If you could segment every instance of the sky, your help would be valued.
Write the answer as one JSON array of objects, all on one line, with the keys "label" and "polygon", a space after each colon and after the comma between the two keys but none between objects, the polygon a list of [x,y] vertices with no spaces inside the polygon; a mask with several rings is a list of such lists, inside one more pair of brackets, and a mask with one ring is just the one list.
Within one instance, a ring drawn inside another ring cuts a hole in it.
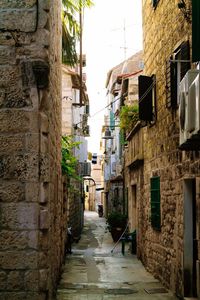
[{"label": "sky", "polygon": [[84,16],[83,39],[83,51],[86,55],[86,70],[87,80],[86,84],[90,103],[90,116],[89,120],[90,130],[90,137],[88,138],[88,151],[95,153],[99,153],[100,138],[102,125],[104,124],[104,118],[105,110],[101,110],[106,106],[106,94],[105,83],[109,70],[137,52],[142,49],[142,19],[141,14],[142,7],[141,0],[125,0],[121,1],[117,0],[93,0],[94,4],[92,8],[85,10]]}]

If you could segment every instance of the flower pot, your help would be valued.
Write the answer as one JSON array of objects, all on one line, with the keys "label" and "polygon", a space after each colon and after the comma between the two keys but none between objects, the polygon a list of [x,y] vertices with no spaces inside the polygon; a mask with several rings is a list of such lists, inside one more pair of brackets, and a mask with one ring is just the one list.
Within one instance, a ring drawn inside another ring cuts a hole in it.
[{"label": "flower pot", "polygon": [[121,236],[124,230],[124,228],[118,227],[113,227],[112,229],[111,227],[110,233],[111,231],[111,235],[112,237],[114,242],[117,242]]}]

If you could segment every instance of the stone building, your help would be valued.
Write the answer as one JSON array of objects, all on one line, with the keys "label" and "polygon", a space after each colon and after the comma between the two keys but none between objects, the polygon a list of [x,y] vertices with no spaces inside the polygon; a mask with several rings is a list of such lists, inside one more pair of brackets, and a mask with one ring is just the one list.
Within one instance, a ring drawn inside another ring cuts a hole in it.
[{"label": "stone building", "polygon": [[86,188],[88,192],[86,190],[85,208],[86,210],[93,211],[97,211],[98,209],[98,205],[103,205],[103,203],[101,197],[102,192],[103,188],[103,182],[101,176],[102,171],[101,166],[102,156],[98,154],[95,153],[95,160],[91,160],[94,162],[92,163],[91,164],[91,177],[86,177],[85,180]]},{"label": "stone building", "polygon": [[3,0],[0,4],[0,157],[0,299],[28,299],[33,300],[52,299],[54,290],[57,283],[64,254],[66,211],[62,195],[61,156],[61,23],[61,12],[60,1],[47,0],[8,1]]},{"label": "stone building", "polygon": [[191,1],[143,0],[144,75],[139,76],[139,115],[142,128],[133,129],[132,139],[129,135],[129,147],[136,152],[127,154],[126,160],[128,168],[129,183],[128,190],[132,189],[132,204],[137,215],[136,222],[138,245],[137,254],[149,271],[155,275],[165,286],[181,297],[200,297],[200,216],[199,179],[200,175],[199,144],[199,129],[198,120],[192,128],[190,123],[198,117],[199,111],[199,62],[200,58],[199,45],[199,14],[200,10],[199,1]]},{"label": "stone building", "polygon": [[[82,102],[80,98],[80,66],[78,65],[73,69],[68,66],[64,65],[62,67],[62,136],[71,136],[75,142],[81,143],[73,149],[73,155],[77,160],[77,173],[80,177],[80,181],[73,178],[68,178],[67,200],[68,225],[71,229],[74,239],[79,240],[83,227],[84,221],[84,183],[83,176],[90,176],[90,163],[87,162],[88,150],[88,146],[86,138],[89,134],[88,118],[89,112],[89,100],[86,88],[86,76],[83,76],[82,83]],[[86,64],[86,56],[83,54],[83,64],[82,71],[85,71],[84,68]]]},{"label": "stone building", "polygon": [[124,162],[123,154],[125,147],[124,138],[125,134],[124,129],[120,128],[120,112],[123,107],[127,107],[138,103],[138,95],[137,80],[142,71],[143,64],[142,57],[142,51],[139,51],[118,65],[112,68],[108,73],[106,82],[108,109],[105,118],[104,128],[102,138],[104,150],[104,182],[105,180],[104,189],[104,204],[106,207],[106,213],[109,213],[113,211],[118,211],[128,215],[128,204],[125,190],[124,189],[124,180],[125,176],[123,176]]}]

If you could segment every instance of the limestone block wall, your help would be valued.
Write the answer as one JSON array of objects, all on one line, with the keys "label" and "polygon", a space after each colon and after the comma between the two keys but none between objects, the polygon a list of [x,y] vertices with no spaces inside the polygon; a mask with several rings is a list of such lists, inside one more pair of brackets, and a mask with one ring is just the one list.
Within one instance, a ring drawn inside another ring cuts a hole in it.
[{"label": "limestone block wall", "polygon": [[[145,208],[143,199],[144,197],[144,166],[143,162],[144,156],[144,134],[145,128],[143,128],[138,124],[127,137],[128,142],[128,146],[125,150],[124,154],[125,164],[125,174],[124,176],[126,191],[128,199],[128,208],[129,226],[129,230],[132,231],[136,229],[137,235],[137,241],[138,245],[142,245],[144,240],[143,232],[146,228],[147,225],[145,217]],[[142,248],[138,247],[137,252],[138,259],[142,255],[144,255]]]},{"label": "limestone block wall", "polygon": [[72,100],[71,100],[73,96],[72,86],[71,75],[70,76],[69,71],[63,64],[62,69],[62,134],[65,135],[72,135]]},{"label": "limestone block wall", "polygon": [[[143,235],[144,226],[146,225],[145,216],[145,207],[143,207],[143,185],[144,187],[143,178],[144,177],[143,170],[143,164],[142,164],[135,167],[127,167],[125,170],[125,186],[127,190],[128,204],[129,229],[131,231],[135,230],[136,228],[137,233],[137,237],[138,243],[139,245],[143,243],[144,236]],[[138,247],[137,255],[139,259],[141,255],[140,252],[143,250]]]},{"label": "limestone block wall", "polygon": [[33,300],[52,299],[64,253],[66,211],[62,196],[62,183],[60,162],[61,110],[61,38],[60,1],[35,0],[17,1],[2,0],[0,4],[0,299],[29,299]]},{"label": "limestone block wall", "polygon": [[82,183],[83,182],[75,179],[70,179],[70,181],[68,187],[68,196],[67,203],[68,217],[67,222],[68,220],[68,226],[72,228],[72,233],[74,238],[77,242],[80,238],[83,227],[84,219],[84,198],[82,194],[83,188]]},{"label": "limestone block wall", "polygon": [[[155,10],[152,6],[152,1],[143,0],[144,60],[144,74],[148,76],[155,74],[156,78],[157,120],[155,125],[146,127],[144,133],[144,182],[142,202],[140,208],[140,217],[143,221],[141,234],[143,238],[138,245],[142,260],[146,267],[169,288],[183,297],[184,289],[184,205],[183,187],[185,178],[197,178],[200,174],[200,167],[199,152],[189,151],[187,152],[178,150],[179,142],[179,133],[178,110],[173,111],[166,108],[166,61],[177,47],[184,41],[191,40],[191,25],[184,18],[177,5],[179,1],[170,1],[160,0]],[[150,206],[150,176],[160,176],[161,186],[161,232],[152,229],[150,222],[151,209]],[[199,199],[197,196],[196,201],[196,220],[197,228],[199,228]],[[186,1],[187,6],[191,1]],[[198,252],[200,247],[198,243]]]}]

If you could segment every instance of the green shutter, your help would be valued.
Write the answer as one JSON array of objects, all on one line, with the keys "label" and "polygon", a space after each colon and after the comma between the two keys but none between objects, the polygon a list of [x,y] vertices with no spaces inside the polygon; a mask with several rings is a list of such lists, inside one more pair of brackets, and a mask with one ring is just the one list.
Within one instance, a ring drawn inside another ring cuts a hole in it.
[{"label": "green shutter", "polygon": [[128,216],[128,188],[125,188],[124,197],[123,210],[123,214],[124,214]]},{"label": "green shutter", "polygon": [[152,177],[150,182],[151,184],[151,224],[154,229],[160,230],[161,224],[160,206],[160,177]]},{"label": "green shutter", "polygon": [[192,61],[195,62],[200,61],[200,1],[198,0],[192,0]]},{"label": "green shutter", "polygon": [[171,62],[170,65],[170,76],[171,92],[171,107],[173,108],[177,108],[177,63]]},{"label": "green shutter", "polygon": [[115,115],[112,110],[111,112],[110,110],[110,130],[114,130],[115,128]]}]

